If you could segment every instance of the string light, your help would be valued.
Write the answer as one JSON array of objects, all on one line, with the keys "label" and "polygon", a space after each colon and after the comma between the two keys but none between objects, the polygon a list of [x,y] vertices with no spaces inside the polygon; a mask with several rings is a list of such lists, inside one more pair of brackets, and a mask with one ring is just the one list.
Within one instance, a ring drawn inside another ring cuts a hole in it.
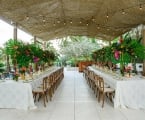
[{"label": "string light", "polygon": [[124,16],[125,13],[124,9],[122,9],[122,13]]},{"label": "string light", "polygon": [[60,20],[57,20],[57,23],[60,23]]},{"label": "string light", "polygon": [[100,29],[99,25],[97,25],[97,29]]},{"label": "string light", "polygon": [[45,19],[44,16],[42,21],[45,22],[47,21]]},{"label": "string light", "polygon": [[66,22],[62,23],[65,25],[66,25]]},{"label": "string light", "polygon": [[108,13],[107,13],[106,17],[108,20],[109,16]]},{"label": "string light", "polygon": [[139,9],[142,10],[142,5],[140,3]]},{"label": "string light", "polygon": [[53,26],[56,26],[55,22],[54,24],[53,22]]},{"label": "string light", "polygon": [[[116,11],[123,15],[127,14],[125,13],[127,12],[128,13],[127,9],[128,10],[133,8],[137,8],[139,10],[137,11],[142,10],[143,10],[145,3],[141,4],[138,4],[134,6],[130,6],[127,8],[119,9]],[[76,23],[82,24],[82,22],[84,26],[86,22],[86,26],[90,25],[88,24],[94,22],[94,20],[96,25],[97,21],[96,23],[95,19],[92,15],[92,18],[88,18],[90,19],[86,21],[82,18],[81,17],[79,22]],[[65,22],[60,21],[62,20],[57,18],[57,22],[56,20],[54,24],[53,22],[53,26],[56,26],[58,24],[56,23],[61,23],[62,25],[66,25],[68,22],[69,24],[69,20],[67,23],[64,21]],[[106,16],[106,17],[108,21],[109,17],[113,17],[112,16],[113,11],[110,10],[109,12],[107,9]],[[97,24],[97,29],[102,29],[106,28],[105,25],[101,25]],[[46,21],[46,19],[44,19],[45,18],[44,15],[42,20],[41,18],[41,20],[45,23]],[[29,20],[29,16],[28,15],[24,17],[26,18],[24,19]],[[70,25],[71,24],[75,22],[75,21],[70,20]],[[111,31],[113,27],[109,26],[112,28],[108,29],[110,28],[105,29],[108,31],[111,29]],[[117,31],[118,29],[118,31],[123,28],[119,27],[118,27]],[[131,28],[129,27],[127,27],[123,29],[125,29],[126,32],[127,28]],[[44,26],[46,25],[44,24],[43,24]],[[111,33],[114,34],[116,33]],[[42,14],[41,17],[42,18]]]},{"label": "string light", "polygon": [[93,23],[95,20],[93,16],[92,19]]},{"label": "string light", "polygon": [[[144,9],[142,7],[145,3],[144,4],[140,4],[135,6],[130,7],[121,9],[121,12],[123,15],[126,14],[126,10],[129,9],[139,6],[139,10],[140,10]],[[110,16],[108,15],[112,12],[108,12],[108,10],[107,10],[106,16],[107,20]],[[91,21],[94,22],[95,20],[95,19],[92,15]],[[29,20],[29,16],[27,14],[26,19]],[[62,22],[58,19],[57,22],[58,23]],[[82,20],[81,21],[80,19],[79,24],[82,24]],[[46,21],[43,17],[43,22],[47,22]],[[98,24],[97,29],[100,29],[100,27]],[[73,23],[71,19],[70,22],[71,25]],[[61,23],[65,25],[66,25],[66,22]],[[86,25],[87,26],[90,24],[87,22]],[[56,26],[55,22],[53,25],[54,26]],[[109,30],[108,28],[107,30]],[[120,11],[120,10],[119,9],[119,11]],[[42,15],[41,14],[41,16],[42,16]]]},{"label": "string light", "polygon": [[29,20],[29,16],[27,14],[26,18],[27,22]]},{"label": "string light", "polygon": [[72,24],[72,20],[71,19],[70,24]]}]

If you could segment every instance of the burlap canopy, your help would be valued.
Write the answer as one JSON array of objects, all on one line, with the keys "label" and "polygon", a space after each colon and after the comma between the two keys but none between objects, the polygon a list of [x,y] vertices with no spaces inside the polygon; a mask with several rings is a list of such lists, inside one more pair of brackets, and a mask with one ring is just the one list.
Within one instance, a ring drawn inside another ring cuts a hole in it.
[{"label": "burlap canopy", "polygon": [[24,30],[44,40],[48,40],[52,39],[66,36],[71,35],[82,35],[99,38],[107,40],[111,40],[116,37],[124,33],[134,27],[140,24],[145,24],[145,0],[0,0],[0,12],[1,18],[9,22],[11,21],[16,24]]}]

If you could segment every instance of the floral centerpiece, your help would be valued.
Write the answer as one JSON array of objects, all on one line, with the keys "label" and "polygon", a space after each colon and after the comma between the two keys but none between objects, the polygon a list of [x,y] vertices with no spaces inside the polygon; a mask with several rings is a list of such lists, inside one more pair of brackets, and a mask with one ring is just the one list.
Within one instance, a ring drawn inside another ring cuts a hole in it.
[{"label": "floral centerpiece", "polygon": [[129,78],[131,75],[132,67],[131,66],[127,66],[126,68],[125,66],[125,72],[128,73]]},{"label": "floral centerpiece", "polygon": [[[20,40],[17,40],[12,39],[8,40],[5,44],[5,51],[7,56],[12,60],[12,63],[16,69],[17,65],[20,69],[20,71],[19,71],[21,74],[26,72],[26,68],[29,68],[29,65],[33,65],[36,66],[32,69],[37,72],[38,70],[38,65],[44,65],[45,63],[49,63],[55,60],[56,58],[54,51],[48,50],[46,50],[44,51],[39,44],[27,44]],[[7,62],[9,63],[9,58]],[[10,67],[10,64],[9,65]],[[24,68],[25,67],[25,70]]]},{"label": "floral centerpiece", "polygon": [[24,80],[25,78],[26,67],[22,66],[24,67],[21,67],[19,71],[21,74],[21,79]]},{"label": "floral centerpiece", "polygon": [[105,47],[99,50],[94,52],[92,56],[94,60],[101,62],[104,61],[102,62],[110,61],[114,64],[120,63],[120,71],[123,76],[124,76],[125,66],[129,63],[131,63],[137,59],[142,60],[145,58],[145,46],[141,44],[141,42],[142,38],[136,39],[130,37],[128,33],[127,35],[125,35],[123,39],[121,36],[118,42],[114,42],[111,46]]},{"label": "floral centerpiece", "polygon": [[[119,41],[115,43],[113,43],[111,47],[112,47],[112,53],[114,54],[114,58],[113,56],[112,59],[113,63],[120,63],[120,71],[123,76],[124,76],[125,66],[126,65],[129,63],[133,63],[131,62],[135,60],[133,59],[139,58],[137,59],[143,60],[145,57],[145,48],[141,43],[141,39],[143,38],[135,39],[131,38],[128,34],[123,38],[121,37]],[[128,71],[130,68],[129,66]]]},{"label": "floral centerpiece", "polygon": [[16,71],[13,75],[13,80],[14,80],[18,81],[19,73],[17,72]]},{"label": "floral centerpiece", "polygon": [[26,67],[22,66],[24,67],[21,67],[19,72],[22,74],[25,74],[26,70]]}]

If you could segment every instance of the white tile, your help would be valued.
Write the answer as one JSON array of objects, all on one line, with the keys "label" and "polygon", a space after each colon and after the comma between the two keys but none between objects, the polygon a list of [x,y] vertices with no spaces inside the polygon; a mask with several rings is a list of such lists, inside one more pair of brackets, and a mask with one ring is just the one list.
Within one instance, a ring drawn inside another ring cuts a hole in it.
[{"label": "white tile", "polygon": [[128,120],[145,120],[145,112],[141,110],[127,109],[120,109],[120,110],[122,113],[123,114],[127,117]]},{"label": "white tile", "polygon": [[97,108],[93,106],[96,106],[96,102],[76,102],[75,105],[75,120],[100,120],[97,110]]},{"label": "white tile", "polygon": [[45,111],[41,112],[43,111],[35,112],[37,111],[33,112],[28,113],[25,117],[24,115],[24,120],[49,120],[51,116],[51,113],[47,112],[49,111],[43,112]]},{"label": "white tile", "polygon": [[56,102],[56,106],[55,109],[51,115],[51,116],[50,120],[74,120],[74,102]]}]

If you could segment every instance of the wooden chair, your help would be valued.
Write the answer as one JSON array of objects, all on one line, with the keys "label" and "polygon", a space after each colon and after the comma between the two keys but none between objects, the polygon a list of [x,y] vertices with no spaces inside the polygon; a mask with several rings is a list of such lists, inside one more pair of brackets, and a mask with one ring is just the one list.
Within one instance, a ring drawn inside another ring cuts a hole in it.
[{"label": "wooden chair", "polygon": [[44,78],[43,79],[42,84],[38,87],[37,87],[32,90],[34,98],[34,101],[36,101],[36,96],[39,95],[39,97],[38,102],[39,100],[42,95],[43,99],[45,108],[46,106],[46,100],[48,103],[47,94],[48,85],[47,81],[47,77],[46,77]]},{"label": "wooden chair", "polygon": [[90,86],[94,92],[95,93],[96,86],[95,83],[95,75],[94,71],[90,71],[89,77],[91,86]]},{"label": "wooden chair", "polygon": [[85,73],[85,78],[87,82],[88,86],[89,84],[89,70],[90,69],[86,68]]},{"label": "wooden chair", "polygon": [[85,66],[83,66],[83,74],[84,78],[87,70],[87,67]]},{"label": "wooden chair", "polygon": [[111,88],[105,87],[104,86],[104,81],[102,77],[99,77],[99,86],[98,91],[99,89],[99,95],[98,99],[99,103],[101,98],[102,100],[102,107],[104,107],[104,104],[105,96],[108,95],[111,101],[112,101],[112,100],[115,90]]},{"label": "wooden chair", "polygon": [[55,90],[54,79],[54,73],[51,73],[49,76],[49,83],[50,87],[51,91],[50,89],[51,93],[51,98],[53,95]]},{"label": "wooden chair", "polygon": [[51,75],[47,77],[47,88],[46,92],[49,96],[50,102],[52,99],[53,92],[52,89],[52,82]]},{"label": "wooden chair", "polygon": [[93,71],[89,70],[88,76],[88,80],[90,88],[94,88],[91,86],[93,85],[92,82]]},{"label": "wooden chair", "polygon": [[96,74],[95,73],[94,79],[96,88],[95,86],[95,90],[96,96],[97,98],[99,94],[99,78],[100,76]]}]

